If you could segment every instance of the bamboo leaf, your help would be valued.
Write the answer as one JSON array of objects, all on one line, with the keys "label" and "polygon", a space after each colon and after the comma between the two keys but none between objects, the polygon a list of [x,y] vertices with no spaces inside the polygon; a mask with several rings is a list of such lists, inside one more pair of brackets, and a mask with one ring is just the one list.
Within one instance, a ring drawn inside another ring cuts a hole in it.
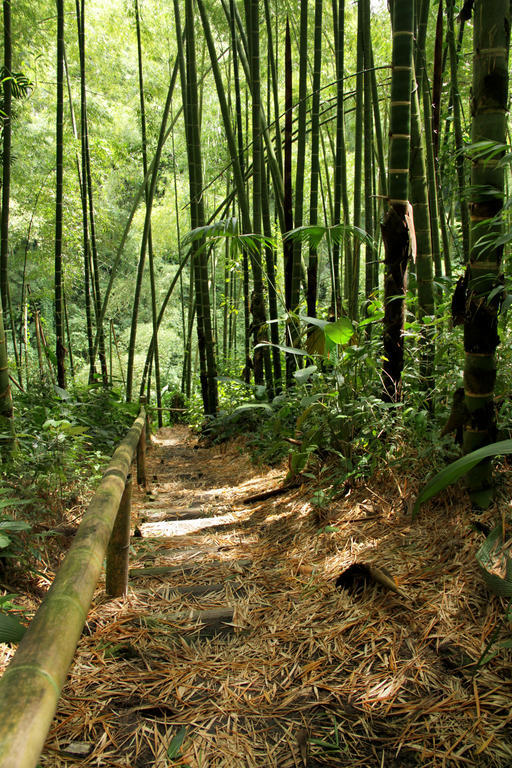
[{"label": "bamboo leaf", "polygon": [[316,354],[322,355],[325,353],[326,345],[326,337],[324,332],[322,328],[316,328],[314,329],[313,333],[309,334],[306,340],[306,348],[307,352],[311,355]]},{"label": "bamboo leaf", "polygon": [[327,323],[324,328],[325,335],[333,342],[340,345],[347,344],[350,340],[354,332],[354,328],[350,319],[346,317],[340,317],[335,323]]},{"label": "bamboo leaf", "polygon": [[[0,510],[7,507],[20,506],[25,505],[31,503],[35,499],[16,500],[9,498],[0,500]],[[1,522],[0,525],[1,528]]]},{"label": "bamboo leaf", "polygon": [[181,748],[183,744],[187,731],[187,726],[182,726],[179,731],[175,734],[170,743],[167,750],[167,757],[172,760],[180,755]]},{"label": "bamboo leaf", "polygon": [[17,531],[24,531],[31,530],[31,525],[23,521],[19,521],[5,520],[0,522],[0,530]]},{"label": "bamboo leaf", "polygon": [[54,386],[54,390],[61,400],[69,400],[73,399],[69,392],[55,384]]},{"label": "bamboo leaf", "polygon": [[315,317],[311,317],[306,315],[299,315],[300,320],[309,324],[315,326],[319,328],[324,329],[328,322],[328,321],[320,319]]},{"label": "bamboo leaf", "polygon": [[297,382],[301,384],[306,383],[317,370],[318,370],[316,365],[310,365],[305,368],[294,371],[293,376]]},{"label": "bamboo leaf", "polygon": [[512,303],[512,295],[508,294],[509,295],[506,295],[502,303],[501,308],[501,314],[505,317]]},{"label": "bamboo leaf", "polygon": [[484,459],[495,456],[508,454],[512,453],[512,441],[510,439],[487,445],[460,458],[442,470],[430,480],[418,496],[414,505],[412,514],[414,518],[418,512],[421,505],[432,498],[451,484],[455,482]]},{"label": "bamboo leaf", "polygon": [[301,356],[307,356],[308,353],[306,351],[296,348],[278,344],[273,344],[269,342],[262,342],[254,346],[254,350],[255,349],[268,346],[276,348],[283,352],[289,354],[293,354]]},{"label": "bamboo leaf", "polygon": [[254,234],[243,234],[238,236],[237,241],[241,249],[245,247],[248,251],[256,251],[263,246],[263,247],[274,248],[276,244],[274,239],[261,234]]},{"label": "bamboo leaf", "polygon": [[[503,537],[503,528],[501,522],[491,532],[487,537],[476,554],[476,558],[484,581],[488,589],[494,594],[501,597],[512,598],[512,559],[502,549],[504,544]],[[490,570],[495,562],[500,556],[504,558],[505,568],[505,576],[503,577]]]},{"label": "bamboo leaf", "polygon": [[334,243],[338,244],[342,243],[345,239],[355,237],[368,244],[374,246],[376,242],[366,232],[359,227],[341,223],[332,226],[310,225],[303,226],[290,230],[283,235],[283,240],[291,239],[296,241],[309,243],[310,247],[316,249],[324,237],[330,238]]},{"label": "bamboo leaf", "polygon": [[236,217],[232,217],[219,220],[206,225],[197,227],[191,230],[183,237],[182,244],[187,245],[198,240],[209,239],[216,237],[223,237],[234,236],[238,234],[238,221]]},{"label": "bamboo leaf", "polygon": [[230,238],[239,249],[255,252],[263,247],[270,248],[275,248],[276,244],[275,239],[258,233],[251,233],[239,234],[238,229],[238,221],[235,216],[202,226],[197,227],[189,231],[184,237],[182,243],[185,246],[197,241],[223,239]]},{"label": "bamboo leaf", "polygon": [[384,312],[382,311],[380,312],[376,312],[375,314],[368,317],[362,320],[358,323],[358,327],[364,327],[372,323],[379,322],[383,320],[384,316]]},{"label": "bamboo leaf", "polygon": [[289,240],[289,239],[300,242],[306,242],[313,248],[317,248],[324,236],[327,230],[326,227],[318,225],[310,225],[308,226],[302,226],[291,230],[283,234],[283,240]]},{"label": "bamboo leaf", "polygon": [[25,626],[21,624],[18,620],[11,616],[6,614],[0,613],[0,643],[16,643],[21,640],[26,630]]},{"label": "bamboo leaf", "polygon": [[248,403],[243,405],[236,408],[232,413],[240,413],[250,411],[256,409],[262,409],[268,412],[272,413],[272,407],[266,403]]}]

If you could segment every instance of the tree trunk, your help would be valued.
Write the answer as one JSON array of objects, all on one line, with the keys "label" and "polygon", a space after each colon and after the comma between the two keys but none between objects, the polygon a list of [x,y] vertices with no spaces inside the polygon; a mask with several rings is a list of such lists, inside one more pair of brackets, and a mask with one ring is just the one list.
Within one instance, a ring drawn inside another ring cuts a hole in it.
[{"label": "tree trunk", "polygon": [[[151,302],[153,336],[152,340],[153,350],[152,358],[154,362],[157,406],[157,416],[159,428],[163,426],[162,411],[160,368],[156,300],[156,291],[154,265],[154,257],[151,224],[149,220],[148,242],[147,244],[150,278]],[[139,96],[141,112],[141,128],[143,171],[144,180],[148,173],[146,120],[141,37],[140,18],[138,0],[134,4],[137,40],[138,65],[139,83]],[[149,195],[149,186],[146,181],[145,197],[147,206]]]},{"label": "tree trunk", "polygon": [[80,129],[81,151],[81,170],[78,170],[82,211],[83,247],[84,273],[84,286],[86,325],[88,344],[89,378],[90,385],[94,380],[95,372],[95,360],[92,323],[91,288],[91,283],[89,249],[89,231],[86,184],[87,186],[86,162],[87,149],[85,117],[86,113],[85,53],[84,26],[84,0],[76,0],[77,27],[80,69],[80,110],[81,114]]},{"label": "tree trunk", "polygon": [[434,370],[434,332],[433,317],[435,312],[433,286],[433,266],[429,203],[427,189],[425,158],[421,136],[422,136],[418,95],[418,89],[414,86],[412,94],[412,111],[410,161],[410,174],[411,202],[414,212],[414,223],[416,243],[416,271],[418,306],[418,319],[421,325],[420,372],[420,385],[425,395],[425,402],[429,410],[433,410],[433,390],[435,385]]},{"label": "tree trunk", "polygon": [[[336,134],[333,218],[332,224],[336,225],[341,222],[341,210],[343,210],[343,220],[344,224],[349,224],[349,209],[347,185],[345,133],[344,96],[344,39],[345,29],[344,25],[345,7],[345,0],[333,0],[333,17],[335,45],[337,89],[336,106]],[[335,241],[332,251],[333,290],[332,303],[332,311],[338,316],[341,311],[340,255],[341,251],[339,243]],[[345,262],[351,262],[352,258],[348,237],[345,242]]]},{"label": "tree trunk", "polygon": [[470,225],[468,207],[466,197],[467,181],[465,165],[465,151],[461,119],[460,98],[458,83],[458,58],[456,49],[454,27],[454,5],[453,0],[446,0],[446,4],[448,20],[447,40],[450,56],[450,68],[454,134],[455,142],[455,164],[457,173],[458,189],[458,203],[460,207],[460,216],[462,232],[463,254],[468,254],[470,246]]},{"label": "tree trunk", "polygon": [[[5,79],[3,84],[4,92],[4,119],[3,154],[1,240],[1,266],[2,300],[0,304],[0,432],[7,437],[3,437],[0,441],[0,455],[5,459],[13,444],[13,409],[9,375],[6,335],[4,328],[2,306],[7,307],[8,296],[6,290],[4,303],[4,288],[7,289],[8,224],[9,219],[10,159],[11,129],[11,88],[9,79]],[[4,58],[5,74],[9,74],[11,70],[11,55],[10,0],[4,0],[3,5],[4,35]]]},{"label": "tree trunk", "polygon": [[[261,130],[260,65],[259,6],[258,0],[246,0],[246,16],[249,46],[250,78],[252,97],[253,184],[253,232],[257,235],[261,235],[261,218],[262,154],[263,150]],[[251,303],[252,321],[255,346],[268,341],[268,334],[263,279],[261,247],[257,244],[250,252],[251,264],[253,276],[253,290]],[[273,391],[272,370],[268,345],[254,349],[254,376],[255,384],[262,384],[264,380],[270,397]]]},{"label": "tree trunk", "polygon": [[57,383],[62,388],[66,388],[64,329],[62,257],[63,192],[63,108],[64,86],[64,0],[57,0],[57,97],[56,120],[56,208],[55,231],[55,260],[54,279],[55,291],[54,304],[56,347],[57,373]]},{"label": "tree trunk", "polygon": [[[463,450],[467,453],[494,441],[497,437],[493,397],[496,374],[495,350],[499,342],[497,330],[499,306],[503,297],[501,267],[503,245],[496,244],[503,231],[502,211],[505,185],[504,167],[500,160],[506,151],[508,108],[508,73],[510,20],[511,14],[509,0],[475,0],[473,30],[472,143],[491,142],[488,156],[481,153],[473,158],[471,193],[471,248],[465,276],[459,283],[459,297],[463,290],[464,345],[465,353],[464,378],[465,404],[467,416],[463,439]],[[492,495],[492,478],[490,461],[484,461],[468,474],[468,483],[473,502],[480,507],[487,507]],[[455,293],[454,298],[455,310],[459,305]]]},{"label": "tree trunk", "polygon": [[[100,290],[94,212],[88,136],[85,59],[85,0],[76,0],[80,71],[81,113],[81,132],[80,130],[82,167],[78,169],[82,208],[84,247],[84,261],[86,320],[88,335],[88,345],[90,369],[89,374],[89,383],[94,380],[95,370],[94,349],[92,337],[91,300],[91,286],[92,291],[99,343],[98,349],[103,385],[108,386],[108,378],[103,327],[99,322],[101,311],[101,294]],[[71,103],[71,92],[68,78],[68,89]],[[74,125],[73,110],[71,106],[72,119]],[[90,217],[90,231],[88,217]]]},{"label": "tree trunk", "polygon": [[[415,70],[422,109],[424,133],[424,137],[430,137],[425,142],[425,161],[426,183],[430,221],[430,234],[433,264],[435,277],[438,278],[442,276],[441,250],[439,233],[440,221],[440,214],[438,201],[433,142],[429,139],[432,135],[432,104],[431,91],[426,68],[426,37],[429,11],[430,7],[430,0],[422,0],[419,23],[418,40],[415,55]],[[437,295],[440,295],[440,291],[437,287]]]},{"label": "tree trunk", "polygon": [[[284,139],[284,225],[286,231],[291,231],[293,227],[293,199],[292,176],[292,136],[293,130],[292,71],[291,41],[289,20],[287,16],[286,22],[285,43],[285,116]],[[283,241],[285,310],[287,314],[286,325],[286,341],[288,345],[292,346],[291,338],[292,334],[291,330],[292,294],[294,249],[292,239],[288,238]],[[291,386],[293,373],[296,367],[294,354],[286,353],[286,385]]]},{"label": "tree trunk", "polygon": [[[243,178],[244,176],[245,161],[244,154],[244,137],[242,117],[242,110],[239,68],[239,43],[236,28],[236,17],[234,0],[230,0],[229,7],[229,16],[233,64],[233,71],[235,94],[236,128],[239,163]],[[244,359],[246,363],[250,356],[250,308],[249,285],[249,263],[247,251],[244,249],[242,256],[243,282],[244,333]]]},{"label": "tree trunk", "polygon": [[[323,0],[315,0],[314,43],[314,52],[311,119],[311,157],[310,190],[309,223],[311,227],[318,223],[318,198],[320,175],[319,146],[320,94],[322,51],[322,28]],[[318,283],[318,255],[316,246],[310,245],[307,278],[307,312],[310,317],[316,317],[316,310]],[[308,333],[311,334],[316,326],[310,326]]]},{"label": "tree trunk", "polygon": [[11,0],[3,0],[4,44],[4,61],[2,119],[3,138],[2,155],[2,200],[1,221],[0,225],[1,233],[0,262],[0,288],[3,316],[7,318],[8,308],[8,299],[7,295],[8,283],[8,244],[9,228],[10,194],[11,147],[12,127],[12,116],[11,112],[12,92],[10,75],[12,68],[11,13]]},{"label": "tree trunk", "polygon": [[[363,0],[362,11],[362,21],[364,78],[364,228],[368,236],[373,240],[374,236],[373,193],[373,136],[372,104],[373,100],[372,91],[372,76],[371,72],[373,59],[371,41],[371,16],[369,0]],[[373,243],[371,242],[366,245],[365,254],[365,296],[367,300],[378,288],[378,274],[375,269],[375,263],[377,256]],[[377,273],[377,281],[374,280]]]},{"label": "tree trunk", "polygon": [[[355,135],[354,162],[353,223],[354,227],[361,227],[361,197],[362,185],[360,181],[362,176],[363,146],[364,91],[364,46],[363,41],[365,33],[364,28],[364,17],[363,0],[358,0],[358,26],[357,35],[355,123],[354,127]],[[346,297],[349,316],[357,321],[359,313],[359,288],[360,266],[360,251],[361,243],[358,237],[354,236],[352,243],[352,258],[346,261],[346,268],[345,283],[347,291]]]},{"label": "tree trunk", "polygon": [[[297,119],[297,133],[295,187],[294,222],[294,228],[300,228],[303,224],[305,163],[306,155],[307,85],[308,39],[308,0],[302,0],[300,4],[299,68],[299,95]],[[291,347],[300,347],[300,325],[297,318],[300,302],[300,288],[302,269],[302,240],[299,238],[293,242],[291,297],[291,309],[293,313],[289,327]],[[301,358],[294,358],[296,366],[301,367]]]},{"label": "tree trunk", "polygon": [[[185,31],[186,57],[184,57],[181,42],[181,29],[179,7],[177,0],[174,4],[178,41],[188,158],[191,222],[192,228],[203,227],[205,223],[200,136],[199,114],[193,7],[192,0],[185,0]],[[201,388],[205,415],[214,415],[217,410],[217,377],[215,354],[212,331],[211,312],[208,285],[208,270],[205,250],[196,239],[191,245],[196,304],[198,344]]]},{"label": "tree trunk", "polygon": [[391,92],[388,185],[388,209],[384,217],[381,227],[385,251],[384,278],[384,326],[383,330],[384,356],[383,368],[384,400],[397,403],[402,397],[402,375],[404,356],[404,345],[403,334],[407,269],[410,250],[409,228],[406,216],[408,209],[409,154],[411,122],[411,85],[414,7],[410,0],[393,0],[393,25],[392,76]]}]

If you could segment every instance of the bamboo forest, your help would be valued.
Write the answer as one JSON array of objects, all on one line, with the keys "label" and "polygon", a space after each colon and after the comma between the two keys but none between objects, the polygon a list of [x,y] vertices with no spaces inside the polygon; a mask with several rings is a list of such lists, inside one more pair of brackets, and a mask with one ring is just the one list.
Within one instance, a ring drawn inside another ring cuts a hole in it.
[{"label": "bamboo forest", "polygon": [[0,58],[0,768],[358,768],[510,768],[512,761],[512,360],[508,319],[512,265],[512,161],[509,82],[510,0],[2,0]]}]

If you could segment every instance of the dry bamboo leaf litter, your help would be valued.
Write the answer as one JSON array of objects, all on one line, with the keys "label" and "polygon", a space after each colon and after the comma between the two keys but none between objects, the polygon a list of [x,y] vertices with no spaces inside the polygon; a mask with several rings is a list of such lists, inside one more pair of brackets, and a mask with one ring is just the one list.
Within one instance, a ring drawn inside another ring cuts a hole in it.
[{"label": "dry bamboo leaf litter", "polygon": [[[473,679],[466,666],[477,660],[501,617],[504,606],[485,591],[474,557],[482,536],[469,530],[464,498],[450,491],[450,509],[436,502],[414,524],[403,511],[405,500],[395,477],[385,471],[330,505],[327,518],[309,505],[313,491],[305,486],[245,507],[242,500],[280,485],[283,469],[264,473],[249,464],[240,441],[227,447],[193,451],[194,438],[183,427],[159,431],[148,454],[153,502],[139,492],[134,519],[168,508],[197,509],[198,517],[215,524],[187,530],[185,521],[154,519],[142,524],[144,538],[133,541],[131,568],[162,566],[175,569],[163,577],[132,580],[127,599],[107,602],[99,588],[40,764],[52,768],[71,768],[79,765],[136,768],[144,766],[307,766],[466,766],[499,767],[512,765],[510,653],[502,652]],[[412,609],[402,597],[370,584],[357,596],[333,587],[337,576],[358,559],[388,571],[411,600]],[[231,607],[235,610],[226,635],[199,638],[197,613]],[[183,725],[188,729],[179,758],[170,763],[166,756],[170,742]],[[80,742],[94,746],[90,755],[80,759],[66,757],[65,747]],[[197,595],[180,593],[179,588],[224,584],[225,590]],[[0,645],[0,664],[5,665],[10,652]],[[408,494],[414,487],[414,478],[409,478]]]}]

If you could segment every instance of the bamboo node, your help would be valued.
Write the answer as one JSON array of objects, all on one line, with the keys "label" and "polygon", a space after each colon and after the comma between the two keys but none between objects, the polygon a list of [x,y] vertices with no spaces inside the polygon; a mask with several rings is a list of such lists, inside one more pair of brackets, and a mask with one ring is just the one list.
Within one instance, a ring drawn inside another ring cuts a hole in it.
[{"label": "bamboo node", "polygon": [[[93,559],[97,565],[101,568],[103,564],[103,559],[95,555],[91,550],[90,546],[77,544],[76,546],[73,546],[73,553],[80,551],[84,552],[88,556],[89,560]],[[102,480],[111,475],[108,469],[103,475]],[[59,599],[65,596],[58,596]],[[97,491],[101,491],[100,487]],[[57,599],[57,595],[53,600]]]},{"label": "bamboo node", "polygon": [[465,389],[464,392],[465,396],[469,397],[480,398],[491,398],[495,395],[493,391],[484,393],[476,393]]},{"label": "bamboo node", "polygon": [[52,596],[52,603],[59,601],[63,601],[72,603],[76,607],[78,608],[79,612],[83,619],[85,623],[87,617],[87,613],[80,604],[77,599],[70,595],[62,594],[58,595]]},{"label": "bamboo node", "polygon": [[60,687],[49,673],[36,665],[28,664],[21,664],[8,667],[1,677],[6,678],[18,672],[30,671],[32,673],[38,674],[46,679],[52,686],[56,692],[58,697],[60,697],[61,688]]},{"label": "bamboo node", "polygon": [[479,48],[475,55],[476,57],[490,55],[498,55],[507,56],[507,49],[504,47],[497,47],[495,48]]},{"label": "bamboo node", "polygon": [[497,261],[489,262],[491,261],[473,261],[470,265],[472,269],[475,268],[481,269],[482,268],[487,269],[491,271],[495,271],[498,267]]}]

